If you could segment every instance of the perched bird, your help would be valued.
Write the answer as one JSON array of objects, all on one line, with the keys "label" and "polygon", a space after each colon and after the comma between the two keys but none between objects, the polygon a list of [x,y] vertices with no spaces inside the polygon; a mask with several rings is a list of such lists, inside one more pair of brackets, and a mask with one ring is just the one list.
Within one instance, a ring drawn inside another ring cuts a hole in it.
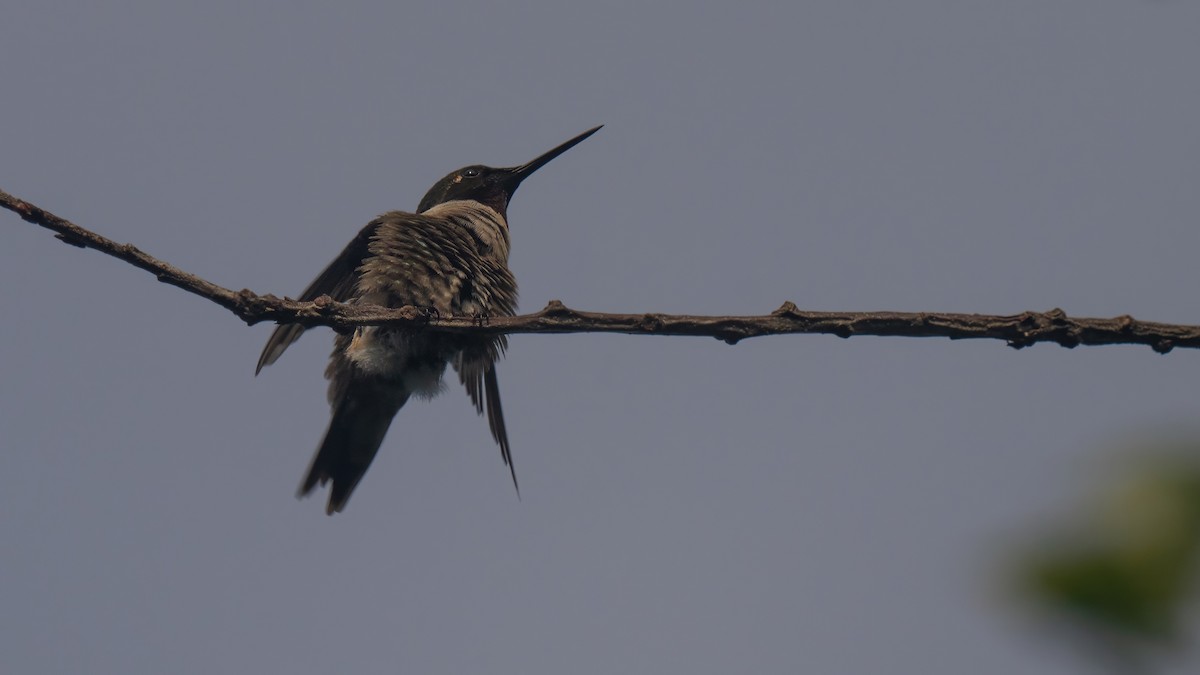
[{"label": "perched bird", "polygon": [[[423,197],[415,214],[394,210],[372,220],[298,298],[307,302],[324,295],[345,303],[422,307],[442,316],[509,316],[515,313],[518,286],[507,264],[510,240],[505,208],[521,182],[549,162],[599,130],[598,125],[521,166],[500,169],[475,164],[453,172],[438,181]],[[348,334],[337,334],[326,374],[332,419],[299,490],[300,497],[308,494],[318,485],[332,484],[326,513],[340,512],[372,462],[395,415],[411,396],[430,398],[440,392],[446,364],[452,364],[479,414],[487,413],[489,427],[516,484],[516,477],[502,413],[495,364],[506,348],[506,338],[449,335],[382,327],[361,327]],[[257,362],[256,374],[275,361],[306,329],[301,325],[287,324],[276,327]]]}]

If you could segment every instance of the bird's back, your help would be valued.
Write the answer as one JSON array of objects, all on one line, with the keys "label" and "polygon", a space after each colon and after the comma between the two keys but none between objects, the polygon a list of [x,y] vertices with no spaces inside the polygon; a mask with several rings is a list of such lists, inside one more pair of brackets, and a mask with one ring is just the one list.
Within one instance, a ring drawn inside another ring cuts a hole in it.
[{"label": "bird's back", "polygon": [[515,311],[516,282],[508,267],[509,240],[507,224],[497,211],[475,201],[452,201],[434,207],[420,215],[397,211],[384,214],[374,221],[366,256],[360,265],[354,294],[356,301],[394,307],[411,305],[456,315],[468,314],[510,315]]}]

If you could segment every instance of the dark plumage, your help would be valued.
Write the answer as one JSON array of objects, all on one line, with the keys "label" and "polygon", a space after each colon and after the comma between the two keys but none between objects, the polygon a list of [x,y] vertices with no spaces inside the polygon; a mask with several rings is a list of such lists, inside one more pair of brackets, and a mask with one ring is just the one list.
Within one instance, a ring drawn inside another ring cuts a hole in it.
[{"label": "dark plumage", "polygon": [[[523,179],[598,130],[597,126],[524,165],[508,169],[473,165],[451,173],[434,185],[421,201],[416,214],[393,210],[368,224],[298,298],[307,302],[326,294],[341,302],[428,308],[443,316],[508,316],[516,312],[517,282],[508,268],[509,232],[506,215],[507,204]],[[326,373],[333,419],[299,489],[302,497],[319,485],[332,484],[327,513],[341,511],[377,452],[395,415],[411,396],[431,397],[439,393],[446,364],[453,366],[478,412],[487,415],[489,427],[517,484],[502,412],[495,363],[507,347],[504,336],[483,338],[364,326],[349,334],[338,334]],[[256,372],[275,361],[306,329],[291,323],[275,328],[260,357]]]}]

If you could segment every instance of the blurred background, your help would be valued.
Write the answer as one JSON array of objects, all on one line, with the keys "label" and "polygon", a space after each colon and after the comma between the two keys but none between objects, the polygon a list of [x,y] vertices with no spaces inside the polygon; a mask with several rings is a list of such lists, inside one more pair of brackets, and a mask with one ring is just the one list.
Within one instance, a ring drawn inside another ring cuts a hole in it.
[{"label": "blurred background", "polygon": [[[1191,494],[1137,461],[1170,435],[1173,448],[1195,445],[1199,354],[1131,347],[1011,350],[998,342],[822,337],[763,337],[731,347],[715,340],[621,336],[515,336],[499,374],[523,497],[518,501],[485,425],[459,389],[405,408],[344,515],[328,519],[319,500],[292,496],[329,418],[322,375],[332,333],[313,330],[257,379],[252,369],[271,326],[247,327],[226,311],[4,213],[0,254],[0,669],[5,672],[576,673],[1083,673],[1144,667],[1194,673],[1195,610],[1186,605],[1191,553],[1189,507],[1165,507],[1177,537],[1124,545],[1158,516],[1115,527],[1090,504],[1126,484],[1151,485],[1150,494]],[[1195,267],[1200,165],[1200,5],[1186,1],[1080,0],[813,2],[797,3],[286,3],[14,2],[4,8],[0,188],[229,288],[295,295],[378,212],[412,208],[435,179],[464,164],[515,165],[600,122],[608,126],[524,184],[510,208],[514,268],[526,311],[558,298],[579,310],[765,314],[790,299],[803,309],[1011,313],[1060,307],[1074,315],[1200,323]],[[1145,570],[1164,583],[1143,600],[1104,596]],[[1123,549],[1163,561],[1128,565]]]}]

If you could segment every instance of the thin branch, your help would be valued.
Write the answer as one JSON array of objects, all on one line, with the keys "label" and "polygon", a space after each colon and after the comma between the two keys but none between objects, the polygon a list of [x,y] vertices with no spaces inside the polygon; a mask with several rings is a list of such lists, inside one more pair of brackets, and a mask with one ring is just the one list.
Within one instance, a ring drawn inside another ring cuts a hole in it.
[{"label": "thin branch", "polygon": [[264,321],[331,327],[342,332],[365,324],[432,329],[450,332],[488,334],[607,333],[714,337],[733,345],[744,338],[786,334],[830,334],[845,338],[858,335],[1002,340],[1017,349],[1044,341],[1070,348],[1081,345],[1144,344],[1163,354],[1175,348],[1200,348],[1200,326],[1145,322],[1126,315],[1113,318],[1075,318],[1058,309],[1007,316],[919,312],[803,312],[789,301],[767,316],[699,316],[656,314],[615,314],[576,311],[555,300],[537,313],[512,317],[438,317],[414,307],[391,309],[378,306],[342,304],[324,296],[310,303],[224,288],[154,258],[131,245],[114,242],[0,190],[0,205],[27,221],[57,232],[56,237],[70,245],[98,250],[154,274],[161,281],[217,303],[251,325]]}]

